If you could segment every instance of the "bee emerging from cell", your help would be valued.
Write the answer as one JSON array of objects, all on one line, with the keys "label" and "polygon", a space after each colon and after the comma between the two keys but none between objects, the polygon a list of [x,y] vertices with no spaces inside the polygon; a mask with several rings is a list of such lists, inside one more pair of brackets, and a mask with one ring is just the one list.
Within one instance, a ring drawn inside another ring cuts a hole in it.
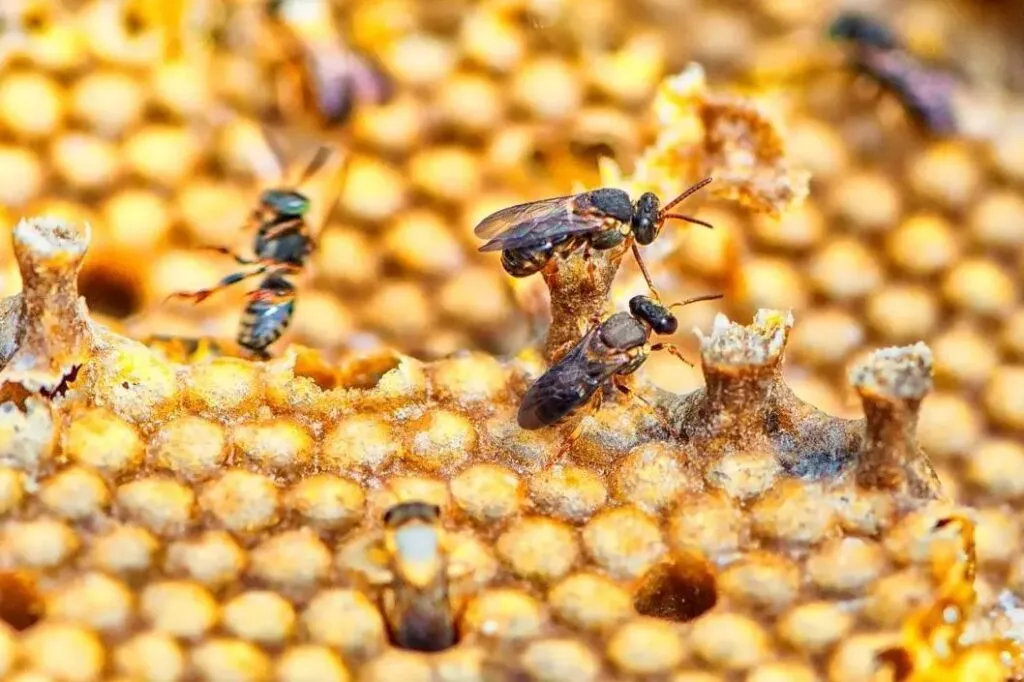
[{"label": "bee emerging from cell", "polygon": [[685,191],[662,207],[658,195],[646,191],[634,203],[624,190],[613,188],[603,188],[582,193],[521,204],[500,210],[483,219],[475,228],[475,236],[489,240],[479,249],[483,252],[502,251],[501,261],[506,272],[515,277],[526,277],[553,266],[556,256],[564,258],[582,248],[584,259],[590,259],[591,250],[606,250],[618,247],[631,248],[651,292],[657,299],[657,293],[637,245],[649,245],[657,238],[666,219],[677,219],[711,228],[710,224],[692,217],[670,212],[681,201],[708,185],[713,179],[705,178]]},{"label": "bee emerging from cell", "polygon": [[[184,298],[199,303],[218,291],[247,279],[263,276],[263,280],[258,287],[248,293],[249,300],[244,311],[237,338],[238,344],[260,359],[269,359],[267,348],[284,334],[295,312],[297,288],[287,279],[302,272],[315,246],[306,218],[311,208],[311,200],[297,189],[325,166],[332,153],[327,147],[320,147],[295,184],[265,190],[260,196],[260,200],[244,227],[255,228],[254,257],[241,256],[224,246],[208,246],[203,248],[231,256],[240,265],[257,266],[251,270],[231,273],[213,287],[192,292],[176,292],[167,298]],[[340,188],[336,183],[326,203],[329,210],[337,198]],[[280,165],[283,155],[274,147],[274,155]],[[323,215],[325,220],[330,211],[325,209]]]},{"label": "bee emerging from cell", "polygon": [[843,13],[834,19],[829,28],[829,36],[844,45],[848,65],[857,74],[869,78],[884,92],[888,92],[899,100],[907,114],[924,130],[939,137],[956,134],[958,127],[953,97],[958,85],[957,80],[947,68],[926,62],[910,52],[888,28],[874,19],[858,13]]},{"label": "bee emerging from cell", "polygon": [[[630,299],[629,312],[615,313],[603,321],[595,320],[589,331],[535,382],[530,387],[522,399],[518,413],[518,422],[521,428],[531,430],[565,424],[582,408],[598,409],[605,389],[611,386],[627,396],[632,392],[623,382],[623,378],[635,372],[653,351],[666,350],[690,365],[678,348],[670,343],[650,343],[651,334],[670,335],[677,331],[678,321],[670,309],[700,301],[720,299],[720,294],[695,297],[667,306],[650,297],[639,295]],[[578,437],[581,426],[580,421],[563,442],[558,456],[567,452]]]},{"label": "bee emerging from cell", "polygon": [[457,638],[455,615],[449,592],[450,580],[460,575],[461,569],[449,561],[446,537],[441,524],[441,514],[439,506],[420,501],[409,501],[396,504],[385,511],[383,546],[388,577],[378,581],[383,585],[380,602],[393,644],[406,649],[427,652],[441,651],[455,645]]}]

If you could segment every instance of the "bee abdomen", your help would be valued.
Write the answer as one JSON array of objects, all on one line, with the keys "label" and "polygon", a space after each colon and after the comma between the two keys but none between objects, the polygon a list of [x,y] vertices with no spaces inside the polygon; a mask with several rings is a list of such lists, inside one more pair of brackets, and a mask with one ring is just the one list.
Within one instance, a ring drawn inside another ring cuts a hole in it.
[{"label": "bee abdomen", "polygon": [[244,347],[254,350],[262,350],[280,338],[289,325],[294,311],[294,303],[290,301],[286,303],[267,304],[262,302],[255,302],[246,307],[242,317],[239,330],[238,343]]},{"label": "bee abdomen", "polygon": [[503,250],[501,256],[501,263],[506,272],[515,277],[526,277],[542,270],[550,260],[553,248],[546,244],[540,247]]}]

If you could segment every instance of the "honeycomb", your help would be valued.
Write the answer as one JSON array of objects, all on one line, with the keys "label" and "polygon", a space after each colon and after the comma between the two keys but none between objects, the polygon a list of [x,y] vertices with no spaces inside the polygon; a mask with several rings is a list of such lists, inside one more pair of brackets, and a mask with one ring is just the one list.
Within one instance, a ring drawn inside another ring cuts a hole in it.
[{"label": "honeycomb", "polygon": [[[781,379],[781,361],[793,323],[792,314],[761,309],[748,327],[721,316],[699,342],[706,388],[682,395],[640,386],[650,399],[621,401],[590,415],[570,459],[559,459],[557,433],[530,434],[511,426],[516,384],[538,370],[534,353],[505,361],[473,352],[426,364],[396,353],[377,359],[378,375],[304,366],[297,350],[264,364],[227,357],[190,365],[176,364],[90,320],[76,289],[89,233],[54,219],[23,220],[14,230],[14,248],[26,287],[4,302],[3,523],[0,551],[5,674],[62,679],[391,679],[412,674],[424,679],[639,679],[676,672],[674,679],[724,679],[741,672],[751,679],[873,680],[883,653],[897,651],[923,676],[944,665],[945,679],[1008,679],[1007,655],[1017,655],[974,588],[973,510],[948,502],[914,432],[920,405],[932,384],[932,354],[924,344],[878,350],[850,375],[867,415],[863,421],[831,417],[798,399]],[[460,642],[441,654],[419,655],[388,645],[385,623],[363,576],[384,509],[408,499],[436,503],[451,521],[451,554],[467,568],[450,595],[459,606]],[[949,542],[931,528],[962,516],[964,546],[950,568]],[[937,631],[950,630],[946,646],[930,653]]]},{"label": "honeycomb", "polygon": [[[581,300],[607,313],[641,290],[632,263],[602,262],[601,288],[588,292],[578,276],[538,290],[542,278],[508,284],[494,260],[476,254],[472,226],[495,207],[600,185],[643,186],[643,149],[658,151],[658,113],[648,106],[662,77],[698,59],[713,84],[751,66],[798,62],[823,32],[822,8],[804,3],[681,3],[347,2],[339,11],[352,43],[376,52],[399,87],[392,103],[358,110],[350,126],[314,135],[356,151],[337,210],[327,218],[287,350],[267,365],[222,358],[180,366],[115,333],[233,336],[242,299],[226,294],[194,308],[156,305],[171,291],[207,286],[232,267],[191,247],[251,238],[237,231],[260,185],[251,158],[267,159],[256,129],[269,102],[268,58],[225,49],[164,62],[157,27],[127,25],[111,0],[60,4],[36,0],[1,7],[5,22],[31,14],[27,41],[11,59],[0,43],[0,221],[14,233],[14,251],[0,239],[1,330],[3,491],[0,671],[17,680],[647,679],[712,680],[1010,679],[1020,619],[1019,509],[1024,418],[1015,387],[1022,376],[1020,99],[1011,93],[995,98],[1008,114],[988,140],[925,141],[885,102],[877,105],[843,82],[804,83],[760,104],[779,111],[789,164],[812,172],[811,196],[775,215],[741,169],[698,213],[716,228],[667,234],[649,249],[659,290],[668,300],[719,289],[737,326],[708,305],[683,309],[680,342],[700,364],[700,373],[655,353],[637,383],[637,403],[616,399],[588,418],[570,461],[554,461],[559,433],[526,434],[513,426],[516,397],[544,365],[533,346],[508,361],[491,356],[526,347],[532,331],[520,308],[535,293],[551,306],[546,355],[578,338]],[[358,556],[393,501],[436,501],[469,578],[452,586],[461,632],[457,647],[429,657],[394,647]],[[917,50],[935,57],[958,49],[980,80],[1020,86],[1021,62],[1000,7],[881,3]],[[386,345],[338,364],[290,341],[321,350]],[[690,166],[652,182],[664,197],[697,177]],[[596,163],[608,149],[617,163]]]}]

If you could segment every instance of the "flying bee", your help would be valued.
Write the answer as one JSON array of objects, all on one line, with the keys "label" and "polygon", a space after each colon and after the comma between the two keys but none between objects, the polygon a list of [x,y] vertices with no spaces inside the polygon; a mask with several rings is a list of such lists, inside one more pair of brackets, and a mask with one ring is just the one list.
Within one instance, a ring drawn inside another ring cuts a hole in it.
[{"label": "flying bee", "polygon": [[945,68],[925,62],[911,53],[887,27],[870,17],[856,13],[843,13],[835,18],[829,28],[829,36],[846,47],[848,65],[853,71],[870,79],[883,91],[889,93],[898,99],[909,116],[923,129],[933,134],[941,136],[954,134],[958,128],[953,99],[958,80]]},{"label": "flying bee", "polygon": [[381,605],[394,643],[402,648],[430,652],[443,650],[455,644],[456,634],[455,618],[449,593],[450,569],[440,519],[440,508],[436,505],[418,501],[397,503],[386,511],[383,518],[385,528],[384,548],[388,558],[388,568],[391,576],[381,593]]},{"label": "flying bee", "polygon": [[525,277],[545,269],[556,256],[567,257],[581,247],[585,248],[584,257],[589,258],[590,250],[605,250],[628,244],[631,248],[649,288],[656,292],[637,245],[648,245],[656,239],[665,221],[669,219],[677,219],[711,228],[710,224],[688,216],[669,212],[673,207],[711,182],[712,178],[705,178],[679,195],[662,208],[658,195],[646,191],[634,203],[624,190],[613,188],[603,188],[582,193],[521,204],[500,210],[483,219],[473,231],[477,237],[489,240],[480,248],[481,252],[501,250],[501,261],[506,272],[515,277]]},{"label": "flying bee", "polygon": [[298,120],[310,115],[320,127],[332,127],[346,123],[358,105],[379,105],[390,101],[395,91],[394,84],[379,62],[369,55],[360,53],[342,43],[340,38],[330,32],[330,39],[312,39],[296,28],[285,15],[286,9],[284,0],[270,0],[265,7],[271,29],[282,45],[283,57],[277,65],[275,83],[278,105],[287,119]]},{"label": "flying bee", "polygon": [[[620,380],[639,369],[652,351],[666,350],[688,364],[677,347],[669,343],[650,344],[651,334],[671,335],[678,329],[678,320],[669,309],[695,302],[722,298],[720,294],[694,297],[668,307],[647,296],[634,296],[629,303],[629,312],[619,312],[598,323],[559,360],[531,385],[522,399],[517,418],[520,428],[531,430],[563,424],[596,397],[595,410],[599,407],[603,389],[609,385],[628,395],[631,390]],[[563,445],[560,454],[565,452],[578,435],[578,429],[572,432]]]},{"label": "flying bee", "polygon": [[[312,206],[309,198],[297,189],[324,167],[331,155],[330,149],[321,146],[295,183],[262,191],[257,205],[242,229],[255,227],[254,258],[242,256],[223,246],[206,246],[201,248],[229,255],[240,265],[258,266],[252,270],[236,272],[225,277],[213,287],[192,292],[176,292],[167,298],[186,298],[198,303],[220,290],[249,278],[265,276],[260,285],[248,293],[249,301],[244,311],[237,338],[238,344],[260,359],[270,358],[266,348],[280,337],[288,327],[294,314],[297,290],[287,277],[300,274],[315,246],[306,218]],[[335,185],[326,205],[332,206],[340,188]],[[279,164],[283,156],[268,137],[273,153]]]}]

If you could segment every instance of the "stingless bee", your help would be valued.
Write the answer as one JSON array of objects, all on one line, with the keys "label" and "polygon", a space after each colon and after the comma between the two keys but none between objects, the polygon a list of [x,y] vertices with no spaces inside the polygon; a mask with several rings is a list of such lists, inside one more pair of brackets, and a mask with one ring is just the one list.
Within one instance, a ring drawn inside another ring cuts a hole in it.
[{"label": "stingless bee", "polygon": [[341,37],[330,32],[330,39],[311,39],[295,28],[286,16],[286,2],[282,0],[270,0],[264,8],[270,27],[281,44],[284,53],[281,61],[277,65],[275,83],[278,105],[287,119],[297,120],[309,115],[320,128],[346,124],[357,106],[386,104],[395,94],[394,84],[379,62],[369,55],[360,53],[344,44]]},{"label": "stingless bee", "polygon": [[473,231],[478,238],[490,240],[479,248],[481,252],[502,251],[501,261],[506,272],[515,277],[526,277],[545,269],[556,256],[567,257],[581,247],[585,248],[584,257],[589,258],[590,250],[605,250],[628,244],[631,248],[649,288],[657,295],[637,245],[648,245],[655,241],[666,219],[677,219],[711,228],[710,224],[688,216],[669,212],[673,207],[711,182],[712,178],[705,178],[682,193],[662,207],[658,196],[652,192],[644,192],[634,204],[624,189],[604,188],[573,195],[551,198],[517,205],[500,210],[483,219]]},{"label": "stingless bee", "polygon": [[[311,206],[309,198],[297,189],[325,166],[332,152],[326,147],[320,147],[297,181],[284,187],[267,189],[261,193],[258,205],[242,228],[256,227],[252,258],[241,256],[223,246],[206,246],[202,248],[229,255],[240,265],[256,265],[256,269],[229,274],[213,287],[192,292],[176,292],[167,298],[187,298],[198,304],[217,291],[252,277],[265,276],[259,286],[248,294],[249,301],[243,313],[237,337],[238,344],[260,359],[269,359],[267,347],[280,338],[291,322],[295,309],[297,290],[288,278],[302,271],[315,246],[306,218]],[[283,156],[268,137],[275,158],[280,165]],[[327,202],[327,207],[332,206],[340,189],[336,185]]]},{"label": "stingless bee", "polygon": [[[628,395],[631,390],[620,380],[639,369],[652,351],[666,350],[688,364],[677,347],[669,343],[649,343],[652,334],[671,335],[678,329],[678,321],[669,309],[701,301],[721,299],[721,293],[695,297],[667,306],[647,296],[634,296],[629,303],[629,312],[619,312],[593,325],[588,333],[529,387],[521,402],[517,418],[520,428],[534,430],[564,423],[596,397],[593,409],[599,408],[603,390],[609,385]],[[563,444],[559,454],[566,452],[578,435],[579,424]]]},{"label": "stingless bee", "polygon": [[889,28],[872,18],[862,14],[849,12],[841,14],[834,19],[829,28],[830,37],[846,46],[848,64],[853,71],[870,79],[882,90],[889,93],[898,99],[909,116],[923,129],[935,135],[943,136],[957,133],[957,121],[952,98],[957,87],[957,79],[945,68],[926,62],[908,50]]},{"label": "stingless bee", "polygon": [[454,611],[449,593],[450,579],[453,575],[453,568],[449,563],[444,532],[441,526],[441,512],[437,505],[419,501],[408,501],[395,504],[386,511],[383,518],[385,529],[383,543],[390,575],[384,582],[380,600],[393,643],[402,648],[428,652],[443,650],[455,644],[457,636]]}]

